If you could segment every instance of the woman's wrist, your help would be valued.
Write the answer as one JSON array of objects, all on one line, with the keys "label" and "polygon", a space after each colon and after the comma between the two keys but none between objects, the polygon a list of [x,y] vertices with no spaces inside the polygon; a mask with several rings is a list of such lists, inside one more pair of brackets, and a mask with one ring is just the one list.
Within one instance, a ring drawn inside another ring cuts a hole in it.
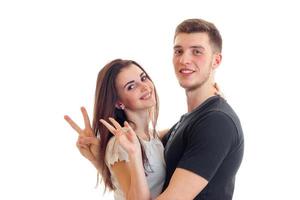
[{"label": "woman's wrist", "polygon": [[132,152],[128,153],[129,156],[129,160],[134,163],[137,163],[142,162],[142,156],[140,151],[134,151],[136,152]]},{"label": "woman's wrist", "polygon": [[95,160],[91,160],[91,162],[94,166],[100,173],[101,170],[101,166],[99,162],[100,161]]}]

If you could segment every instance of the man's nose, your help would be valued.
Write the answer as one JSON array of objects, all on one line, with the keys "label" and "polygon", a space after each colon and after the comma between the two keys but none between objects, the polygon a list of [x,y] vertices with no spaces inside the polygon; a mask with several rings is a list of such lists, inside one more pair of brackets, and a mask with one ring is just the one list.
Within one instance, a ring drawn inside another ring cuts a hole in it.
[{"label": "man's nose", "polygon": [[191,56],[189,52],[184,52],[181,56],[179,62],[180,60],[180,63],[184,65],[188,65],[191,64]]}]

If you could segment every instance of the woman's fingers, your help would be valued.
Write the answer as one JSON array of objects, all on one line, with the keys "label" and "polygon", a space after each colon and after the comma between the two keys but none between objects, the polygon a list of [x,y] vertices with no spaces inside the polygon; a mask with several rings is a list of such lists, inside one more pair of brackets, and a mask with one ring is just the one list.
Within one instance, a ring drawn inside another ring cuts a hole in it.
[{"label": "woman's fingers", "polygon": [[100,119],[100,121],[111,133],[115,134],[116,130],[114,127],[104,120],[102,119]]},{"label": "woman's fingers", "polygon": [[132,127],[131,127],[127,121],[125,121],[124,124],[125,128],[126,127],[131,131],[133,131]]},{"label": "woman's fingers", "polygon": [[109,119],[115,127],[115,128],[119,130],[123,128],[122,127],[114,118],[109,118]]},{"label": "woman's fingers", "polygon": [[80,127],[67,115],[65,115],[64,118],[75,131],[80,135],[81,135],[82,131]]},{"label": "woman's fingers", "polygon": [[83,145],[78,143],[77,145],[76,145],[78,149],[80,149],[89,150],[89,149],[88,145]]},{"label": "woman's fingers", "polygon": [[133,131],[127,122],[127,126],[129,127],[123,127],[113,118],[109,118],[109,119],[114,126],[113,126],[106,121],[102,119],[100,119],[100,122],[107,127],[109,131],[115,135],[118,136],[122,135],[122,134],[127,132],[129,131]]},{"label": "woman's fingers", "polygon": [[100,145],[100,143],[99,139],[98,139],[95,137],[89,137],[83,136],[79,136],[78,141],[79,144],[84,145],[92,145],[90,144],[96,145]]},{"label": "woman's fingers", "polygon": [[86,110],[85,107],[81,107],[81,111],[84,119],[85,128],[91,128],[91,126],[89,118]]},{"label": "woman's fingers", "polygon": [[135,134],[134,130],[132,128],[126,120],[124,123],[124,125],[128,130],[130,134]]}]

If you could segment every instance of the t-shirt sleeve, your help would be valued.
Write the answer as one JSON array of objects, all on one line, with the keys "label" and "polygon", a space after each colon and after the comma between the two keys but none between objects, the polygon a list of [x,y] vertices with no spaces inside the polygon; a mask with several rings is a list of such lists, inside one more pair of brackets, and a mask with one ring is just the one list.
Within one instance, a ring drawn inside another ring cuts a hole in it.
[{"label": "t-shirt sleeve", "polygon": [[117,141],[114,135],[109,141],[106,148],[105,159],[106,164],[108,164],[108,166],[120,161],[124,161],[128,162],[129,161],[129,157],[127,153],[123,148]]},{"label": "t-shirt sleeve", "polygon": [[210,181],[218,169],[229,152],[234,140],[237,131],[234,123],[229,116],[224,113],[216,111],[208,113],[206,117],[195,123],[188,133],[187,145],[183,155],[178,165],[179,168],[182,168],[193,172],[209,181]]}]

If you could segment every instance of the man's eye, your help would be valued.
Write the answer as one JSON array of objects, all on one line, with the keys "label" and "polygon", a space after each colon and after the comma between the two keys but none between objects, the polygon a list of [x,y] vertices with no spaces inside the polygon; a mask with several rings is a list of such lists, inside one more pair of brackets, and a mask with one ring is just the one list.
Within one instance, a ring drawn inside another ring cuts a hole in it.
[{"label": "man's eye", "polygon": [[194,51],[193,49],[193,53],[196,55],[202,54],[203,53],[199,50],[195,49]]},{"label": "man's eye", "polygon": [[177,55],[181,54],[182,52],[182,50],[178,49],[176,50],[174,50],[174,54]]}]

